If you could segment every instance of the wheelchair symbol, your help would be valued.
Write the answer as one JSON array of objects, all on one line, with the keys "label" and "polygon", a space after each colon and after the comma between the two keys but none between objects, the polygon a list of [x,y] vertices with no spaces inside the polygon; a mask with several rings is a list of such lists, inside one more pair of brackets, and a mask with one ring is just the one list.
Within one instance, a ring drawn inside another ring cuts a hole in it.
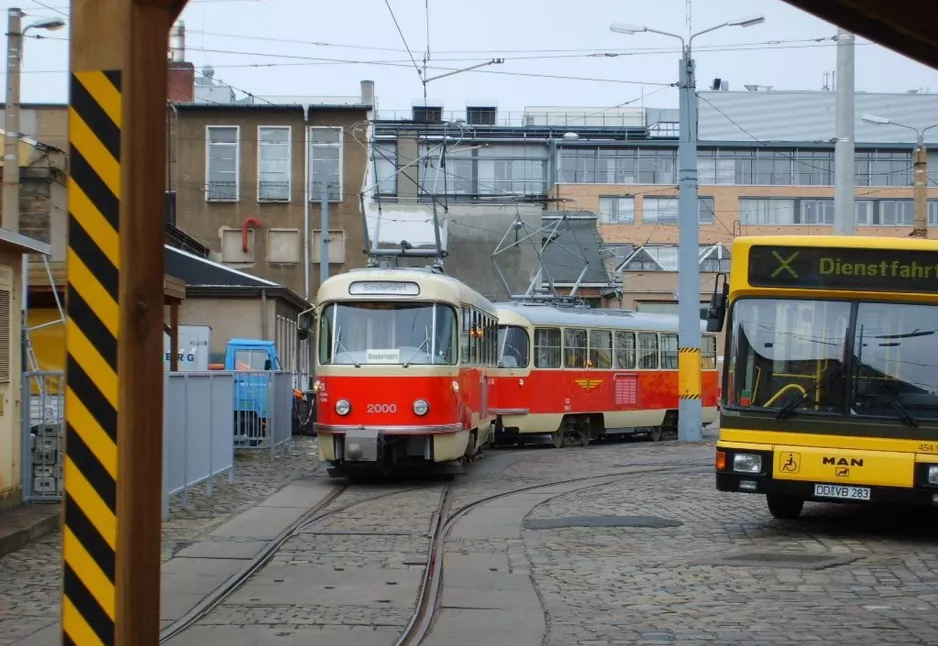
[{"label": "wheelchair symbol", "polygon": [[800,457],[799,453],[787,452],[779,455],[779,471],[786,473],[797,473],[800,469]]}]

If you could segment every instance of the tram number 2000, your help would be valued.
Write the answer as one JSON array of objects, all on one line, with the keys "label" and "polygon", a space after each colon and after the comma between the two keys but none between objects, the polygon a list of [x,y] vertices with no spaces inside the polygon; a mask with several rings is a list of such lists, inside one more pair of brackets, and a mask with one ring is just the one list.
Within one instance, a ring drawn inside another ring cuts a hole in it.
[{"label": "tram number 2000", "polygon": [[394,404],[367,404],[367,413],[396,413],[398,407]]}]

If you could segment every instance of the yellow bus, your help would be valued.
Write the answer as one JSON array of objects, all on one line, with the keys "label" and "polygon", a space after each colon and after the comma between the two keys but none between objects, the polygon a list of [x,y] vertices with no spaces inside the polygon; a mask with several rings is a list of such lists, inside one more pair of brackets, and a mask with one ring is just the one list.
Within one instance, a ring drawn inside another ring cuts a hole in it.
[{"label": "yellow bus", "polygon": [[716,488],[722,491],[765,495],[770,513],[777,518],[797,518],[806,501],[938,505],[938,240],[841,236],[768,236],[737,238],[733,243],[730,275],[715,291],[708,316],[708,331],[721,331],[726,320],[726,341],[721,408],[721,428],[715,456]]}]

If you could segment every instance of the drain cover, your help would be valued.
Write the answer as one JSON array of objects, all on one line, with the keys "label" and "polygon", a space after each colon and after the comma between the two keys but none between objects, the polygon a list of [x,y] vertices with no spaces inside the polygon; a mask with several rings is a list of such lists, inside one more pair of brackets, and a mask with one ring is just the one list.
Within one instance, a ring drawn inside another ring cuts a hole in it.
[{"label": "drain cover", "polygon": [[814,569],[820,569],[844,565],[857,560],[859,556],[838,556],[827,554],[814,554],[794,552],[751,552],[728,555],[699,563],[718,566],[770,567],[783,568]]},{"label": "drain cover", "polygon": [[670,519],[650,516],[580,516],[542,519],[525,519],[524,528],[533,530],[584,527],[592,528],[603,527],[654,528],[666,528],[682,526],[682,522]]}]

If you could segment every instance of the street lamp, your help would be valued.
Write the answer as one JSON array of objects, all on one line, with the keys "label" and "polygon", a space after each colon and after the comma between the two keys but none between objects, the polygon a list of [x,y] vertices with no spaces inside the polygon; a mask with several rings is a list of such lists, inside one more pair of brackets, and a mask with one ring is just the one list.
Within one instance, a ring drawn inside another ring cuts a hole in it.
[{"label": "street lamp", "polygon": [[913,227],[910,237],[919,238],[928,238],[927,206],[927,153],[924,141],[924,135],[928,130],[938,127],[938,123],[922,128],[918,128],[874,115],[866,114],[861,117],[864,122],[877,126],[890,125],[911,130],[916,133],[916,145],[914,153],[914,214]]},{"label": "street lamp", "polygon": [[22,61],[23,37],[30,29],[36,29],[53,31],[65,27],[65,21],[59,18],[41,20],[22,28],[21,19],[25,15],[20,8],[9,8],[8,13],[8,25],[7,82],[4,112],[4,153],[3,174],[2,227],[15,232],[19,232],[19,186],[20,182],[19,161],[20,120],[19,116],[20,90],[20,69]]},{"label": "street lamp", "polygon": [[700,441],[702,434],[702,415],[700,361],[701,320],[700,311],[699,252],[699,218],[697,164],[697,128],[698,98],[696,92],[695,68],[691,46],[695,37],[726,27],[749,27],[765,22],[764,16],[752,16],[720,24],[692,34],[685,40],[683,36],[638,25],[615,23],[609,26],[612,32],[629,35],[647,32],[675,38],[681,41],[682,51],[679,72],[679,90],[680,134],[678,154],[679,217],[678,298],[679,334],[679,409],[678,432],[680,441]]}]

